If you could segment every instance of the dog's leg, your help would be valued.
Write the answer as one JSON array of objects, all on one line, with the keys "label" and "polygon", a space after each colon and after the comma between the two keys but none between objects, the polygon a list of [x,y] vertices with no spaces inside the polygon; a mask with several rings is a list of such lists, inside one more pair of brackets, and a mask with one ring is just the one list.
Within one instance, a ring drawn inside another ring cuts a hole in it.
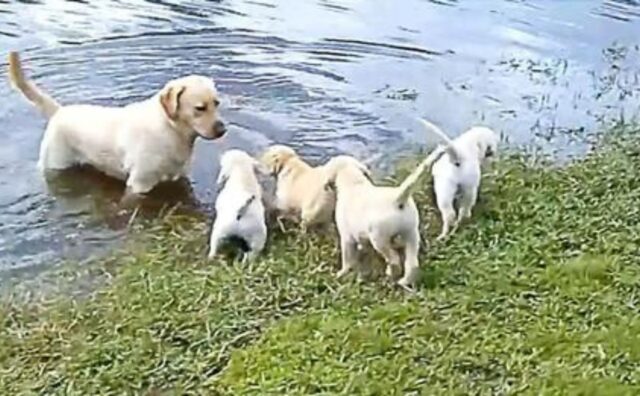
[{"label": "dog's leg", "polygon": [[44,172],[48,170],[61,170],[66,169],[76,164],[77,160],[76,156],[72,149],[67,146],[63,139],[59,137],[60,134],[54,125],[50,125],[46,131],[40,146],[40,150],[38,163],[38,167],[41,172]]},{"label": "dog's leg", "polygon": [[244,255],[242,262],[245,263],[254,261],[262,251],[266,243],[266,227],[262,232],[254,234],[252,238],[248,242],[250,250],[246,253]]},{"label": "dog's leg", "polygon": [[397,283],[406,290],[412,291],[419,274],[419,265],[418,258],[420,238],[417,229],[416,231],[407,236],[405,248],[404,275]]},{"label": "dog's leg", "polygon": [[400,255],[398,253],[391,245],[390,240],[386,235],[381,235],[380,233],[376,233],[371,236],[371,243],[374,249],[383,256],[387,264],[386,269],[386,274],[389,278],[393,278],[395,271],[395,269],[400,267],[401,261]]},{"label": "dog's leg", "polygon": [[210,246],[208,255],[208,259],[210,260],[214,259],[217,254],[218,249],[220,244],[222,240],[222,233],[215,224],[214,225],[211,232],[210,241]]},{"label": "dog's leg", "polygon": [[436,202],[442,218],[442,231],[436,240],[442,240],[446,238],[449,233],[451,228],[454,224],[456,217],[456,213],[454,207],[454,201],[457,188],[457,185],[447,178],[443,177],[436,177],[434,180],[434,191],[436,198]]},{"label": "dog's leg", "polygon": [[478,186],[474,186],[469,188],[465,188],[462,192],[459,202],[460,202],[458,216],[457,221],[459,224],[462,220],[470,218],[472,214],[472,210],[477,200]]},{"label": "dog's leg", "polygon": [[148,175],[144,176],[138,172],[133,171],[127,179],[126,184],[128,192],[135,194],[143,194],[147,193],[152,190],[155,185],[158,181],[154,179]]},{"label": "dog's leg", "polygon": [[357,244],[353,241],[349,239],[345,238],[341,238],[341,253],[342,267],[340,271],[336,275],[338,279],[342,278],[350,272],[353,268],[357,266],[357,259],[358,255]]}]

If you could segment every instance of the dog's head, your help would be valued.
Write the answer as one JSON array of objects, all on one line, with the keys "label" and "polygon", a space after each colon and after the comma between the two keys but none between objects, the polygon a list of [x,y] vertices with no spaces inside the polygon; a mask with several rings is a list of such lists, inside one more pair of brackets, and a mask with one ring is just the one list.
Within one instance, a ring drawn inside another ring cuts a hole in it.
[{"label": "dog's head", "polygon": [[325,189],[330,190],[337,190],[337,186],[340,182],[339,179],[348,180],[349,183],[356,183],[364,181],[372,182],[371,174],[367,166],[352,156],[344,155],[339,155],[332,158],[324,165],[325,175]]},{"label": "dog's head", "polygon": [[475,127],[473,130],[473,135],[478,151],[478,155],[480,160],[484,160],[491,157],[497,155],[498,146],[500,138],[498,134],[492,130],[488,128],[484,127]]},{"label": "dog's head", "polygon": [[226,133],[226,125],[219,119],[218,109],[220,101],[214,82],[208,77],[193,75],[173,80],[167,83],[160,93],[160,102],[167,117],[173,122],[180,125],[184,125],[201,137],[208,140],[220,138]]},{"label": "dog's head", "polygon": [[291,147],[284,145],[271,145],[262,155],[260,161],[266,168],[270,174],[277,176],[284,168],[290,160],[298,157],[296,152]]},{"label": "dog's head", "polygon": [[232,149],[224,152],[220,160],[220,170],[218,180],[217,182],[219,186],[223,184],[233,170],[240,169],[245,172],[263,172],[262,165],[254,158],[244,151],[237,149]]}]

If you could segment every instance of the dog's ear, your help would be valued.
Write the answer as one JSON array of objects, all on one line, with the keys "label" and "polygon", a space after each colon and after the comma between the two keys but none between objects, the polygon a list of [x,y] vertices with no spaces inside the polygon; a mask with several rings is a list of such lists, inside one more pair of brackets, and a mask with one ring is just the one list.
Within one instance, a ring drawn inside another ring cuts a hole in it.
[{"label": "dog's ear", "polygon": [[178,112],[180,108],[180,98],[187,88],[184,86],[177,87],[173,86],[167,86],[163,91],[160,96],[160,101],[163,108],[168,118],[172,120],[177,120]]},{"label": "dog's ear", "polygon": [[216,182],[216,190],[218,194],[224,187],[228,179],[228,175],[226,171],[225,170],[221,168]]},{"label": "dog's ear", "polygon": [[365,166],[360,166],[359,168],[360,170],[363,174],[369,181],[369,182],[373,183],[373,181],[371,173],[367,167]]},{"label": "dog's ear", "polygon": [[261,162],[256,159],[253,159],[253,167],[255,172],[262,175],[271,175],[271,173],[267,166]]},{"label": "dog's ear", "polygon": [[334,180],[328,179],[325,182],[324,186],[324,190],[328,192],[336,192],[336,185]]}]

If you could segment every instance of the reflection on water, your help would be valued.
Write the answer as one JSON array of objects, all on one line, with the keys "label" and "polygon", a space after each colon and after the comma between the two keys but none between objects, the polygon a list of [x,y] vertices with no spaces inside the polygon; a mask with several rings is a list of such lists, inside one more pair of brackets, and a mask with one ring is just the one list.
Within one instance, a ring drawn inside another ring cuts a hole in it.
[{"label": "reflection on water", "polygon": [[[169,79],[194,72],[214,77],[224,97],[222,112],[231,129],[227,137],[217,142],[197,142],[190,186],[167,185],[147,199],[144,213],[153,216],[160,208],[182,203],[183,208],[207,209],[212,202],[218,155],[224,149],[239,147],[255,153],[271,142],[288,142],[313,161],[341,151],[367,158],[384,152],[387,164],[399,153],[423,145],[427,138],[414,118],[425,115],[456,135],[471,124],[482,122],[502,132],[509,145],[540,143],[564,156],[580,153],[582,139],[604,120],[636,114],[638,107],[640,5],[639,1],[523,1],[405,0],[401,2],[344,0],[293,1],[275,0],[164,1],[122,0],[118,1],[0,0],[0,50],[21,49],[32,76],[63,103],[84,102],[119,105],[150,96]],[[117,211],[123,185],[91,172],[73,170],[45,183],[36,170],[38,147],[45,121],[6,84],[0,84],[0,140],[0,275],[43,268],[59,257],[82,257],[121,239],[128,219]]]}]

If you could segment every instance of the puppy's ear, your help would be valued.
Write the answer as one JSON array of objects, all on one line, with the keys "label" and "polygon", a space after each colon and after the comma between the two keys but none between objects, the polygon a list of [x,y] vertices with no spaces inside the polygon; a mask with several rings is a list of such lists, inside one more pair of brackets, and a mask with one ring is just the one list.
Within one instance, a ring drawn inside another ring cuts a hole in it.
[{"label": "puppy's ear", "polygon": [[255,159],[253,161],[253,165],[254,171],[258,173],[259,174],[266,175],[270,175],[271,173],[267,166],[265,165],[261,162]]},{"label": "puppy's ear", "polygon": [[218,193],[223,189],[225,184],[228,179],[228,177],[227,172],[223,169],[221,167],[216,183],[216,189]]},{"label": "puppy's ear", "polygon": [[371,172],[369,170],[366,166],[362,166],[361,165],[360,170],[363,174],[369,181],[369,182],[373,183]]},{"label": "puppy's ear", "polygon": [[171,86],[167,86],[163,91],[160,96],[160,101],[163,108],[168,118],[172,120],[177,120],[178,112],[180,108],[180,98],[187,88],[184,86],[177,87]]},{"label": "puppy's ear", "polygon": [[326,179],[324,186],[324,190],[330,192],[336,192],[336,188],[335,181],[333,180],[328,179],[327,181]]}]

